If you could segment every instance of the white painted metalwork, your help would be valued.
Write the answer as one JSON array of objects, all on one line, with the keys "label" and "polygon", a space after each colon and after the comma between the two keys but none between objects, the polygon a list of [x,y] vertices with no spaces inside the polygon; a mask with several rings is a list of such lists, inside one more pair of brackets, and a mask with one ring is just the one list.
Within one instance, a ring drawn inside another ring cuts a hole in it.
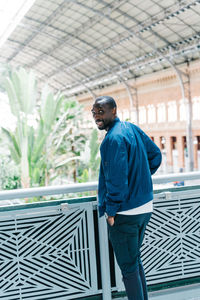
[{"label": "white painted metalwork", "polygon": [[[34,188],[21,189],[11,190],[0,191],[0,200],[5,200],[21,198],[32,197],[51,195],[55,195],[62,194],[82,192],[89,191],[94,191],[98,189],[98,183],[96,182],[89,182],[87,183],[70,184],[66,185],[54,186]],[[167,183],[169,182],[185,180],[195,180],[200,179],[200,172],[198,171],[196,172],[179,173],[175,173],[164,175],[156,175],[152,176],[154,185],[155,184]]]},{"label": "white painted metalwork", "polygon": [[[200,194],[200,189],[195,190],[191,190],[171,192],[166,192],[155,195],[154,204],[154,210],[149,224],[148,224],[142,248],[142,257],[148,285],[149,285],[186,279],[194,277],[200,277]],[[116,280],[117,290],[121,292],[122,286],[122,281],[119,275],[119,270],[116,268]]]},{"label": "white painted metalwork", "polygon": [[109,257],[108,238],[107,228],[106,219],[104,218],[100,218],[98,219],[99,237],[100,244],[99,246],[100,254],[101,268],[101,272],[102,288],[103,300],[110,300],[112,299],[111,294],[111,283],[110,274]]},{"label": "white painted metalwork", "polygon": [[155,195],[154,204],[154,211],[151,220],[147,229],[144,244],[142,248],[143,259],[148,281],[148,284],[152,284],[183,279],[190,277],[200,276],[200,193],[200,189],[196,190],[182,191],[168,193],[164,195],[162,194]]},{"label": "white painted metalwork", "polygon": [[[96,202],[93,197],[90,202],[80,198],[77,203],[67,200],[52,201],[27,205],[27,204],[0,207],[0,299],[5,300],[56,300],[84,299],[89,296],[102,294],[103,300],[111,300],[111,291],[122,291],[123,287],[119,268],[111,265],[111,273],[115,275],[115,285],[111,284],[107,230],[105,218],[95,218]],[[200,189],[198,186],[166,191],[161,190],[154,196],[154,212],[147,229],[142,250],[142,257],[147,277],[148,285],[195,277],[200,277]],[[52,187],[0,192],[1,199],[10,199],[72,192],[92,190],[97,190],[97,183],[80,184],[58,187]],[[156,184],[178,180],[199,179],[200,172],[185,173],[155,176],[153,180]]]},{"label": "white painted metalwork", "polygon": [[4,212],[0,212],[0,275],[0,299],[11,300],[17,300],[28,299],[35,300],[43,299],[54,300],[75,299],[97,293],[97,278],[93,216],[93,206],[91,202],[82,204],[66,206],[66,204],[49,207]]}]

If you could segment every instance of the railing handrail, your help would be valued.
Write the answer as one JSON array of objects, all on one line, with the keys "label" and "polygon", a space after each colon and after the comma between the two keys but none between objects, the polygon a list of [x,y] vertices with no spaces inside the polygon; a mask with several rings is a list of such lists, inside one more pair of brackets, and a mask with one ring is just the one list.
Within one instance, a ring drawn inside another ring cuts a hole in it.
[{"label": "railing handrail", "polygon": [[[96,180],[95,182],[81,183],[77,183],[64,185],[54,186],[38,187],[32,188],[20,189],[8,190],[0,191],[0,200],[6,200],[26,198],[33,197],[41,196],[54,195],[72,193],[91,191],[94,191],[98,189],[98,183]],[[200,179],[200,170],[195,172],[175,173],[163,175],[154,175],[152,176],[153,182],[154,184],[158,184],[176,181],[191,180]]]},{"label": "railing handrail", "polygon": [[152,176],[154,185],[155,184],[158,184],[170,182],[177,181],[191,180],[200,179],[200,171],[194,171],[192,172],[177,173],[173,173],[162,175],[154,175]]}]

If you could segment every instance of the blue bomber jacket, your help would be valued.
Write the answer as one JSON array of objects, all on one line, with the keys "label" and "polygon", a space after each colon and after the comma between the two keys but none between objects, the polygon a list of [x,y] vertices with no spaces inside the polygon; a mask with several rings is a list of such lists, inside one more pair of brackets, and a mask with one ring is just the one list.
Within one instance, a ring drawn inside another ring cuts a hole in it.
[{"label": "blue bomber jacket", "polygon": [[138,207],[152,200],[153,198],[153,191],[151,175],[155,173],[161,163],[161,154],[160,150],[150,138],[137,126],[128,122],[121,122],[118,117],[114,119],[100,147],[101,161],[99,177],[98,200],[99,213],[100,217],[104,215],[105,211],[109,216],[114,216],[118,212],[127,210]]}]

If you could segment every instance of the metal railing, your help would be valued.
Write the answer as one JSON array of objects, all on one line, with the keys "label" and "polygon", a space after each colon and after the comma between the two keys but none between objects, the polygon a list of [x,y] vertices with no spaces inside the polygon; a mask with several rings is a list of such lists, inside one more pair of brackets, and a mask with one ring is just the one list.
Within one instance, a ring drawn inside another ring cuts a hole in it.
[{"label": "metal railing", "polygon": [[[111,300],[111,291],[122,291],[123,287],[119,270],[116,263],[112,264],[110,259],[113,254],[109,252],[106,222],[104,218],[97,218],[96,203],[95,197],[86,199],[48,201],[44,203],[24,204],[19,208],[5,207],[0,208],[0,238],[1,248],[0,257],[1,269],[0,298],[7,300],[17,299],[22,300],[29,298],[30,300],[51,299],[78,299],[97,294],[102,294],[104,300]],[[177,188],[172,192],[161,191],[155,194],[154,211],[147,230],[142,251],[144,265],[147,276],[148,285],[193,277],[200,276],[200,258],[199,254],[200,244],[199,234],[200,230],[199,220],[200,210],[200,188],[193,189]],[[73,193],[97,190],[97,182],[88,183],[14,190],[0,192],[0,200],[16,199],[50,195]],[[160,184],[181,180],[193,180],[200,179],[200,172],[185,173],[153,176],[153,183]],[[109,275],[114,273],[114,279]]]},{"label": "metal railing", "polygon": [[[81,183],[70,184],[59,186],[54,186],[42,187],[22,189],[10,190],[0,191],[0,200],[7,200],[19,198],[24,198],[41,196],[54,195],[72,193],[74,193],[92,191],[96,191],[98,188],[98,184],[95,180],[95,182]],[[164,175],[153,175],[152,177],[154,185],[155,184],[167,183],[169,182],[185,180],[193,180],[200,179],[200,172],[198,171],[196,172],[179,173],[175,173]]]}]

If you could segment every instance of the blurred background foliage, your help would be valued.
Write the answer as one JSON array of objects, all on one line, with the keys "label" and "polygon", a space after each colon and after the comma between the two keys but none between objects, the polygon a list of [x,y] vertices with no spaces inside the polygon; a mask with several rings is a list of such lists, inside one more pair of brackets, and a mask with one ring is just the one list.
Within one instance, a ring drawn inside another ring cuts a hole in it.
[{"label": "blurred background foliage", "polygon": [[67,99],[60,93],[54,94],[46,84],[39,92],[37,78],[32,70],[27,71],[23,68],[13,69],[7,66],[0,68],[0,91],[6,95],[8,99],[8,103],[11,113],[15,120],[14,125],[11,129],[5,124],[1,125],[0,140],[0,150],[2,154],[0,161],[0,189],[28,188],[29,187],[92,181],[97,180],[100,160],[99,151],[99,142],[98,131],[95,129],[86,129],[82,127],[83,119],[83,109],[77,101]]}]

